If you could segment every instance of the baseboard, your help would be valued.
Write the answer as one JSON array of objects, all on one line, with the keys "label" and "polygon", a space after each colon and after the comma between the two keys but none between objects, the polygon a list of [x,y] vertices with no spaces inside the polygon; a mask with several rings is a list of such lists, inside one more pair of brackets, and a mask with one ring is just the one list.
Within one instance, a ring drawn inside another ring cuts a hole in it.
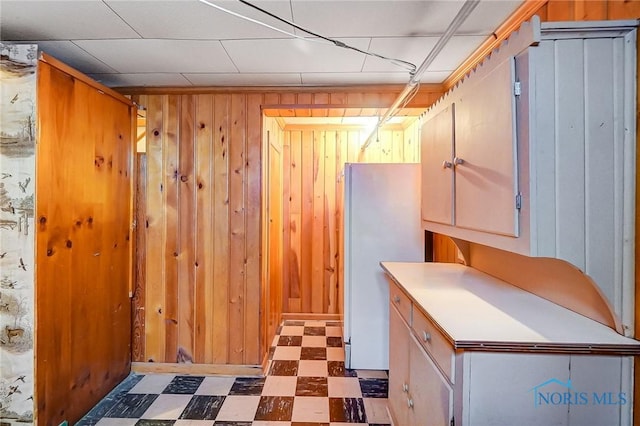
[{"label": "baseboard", "polygon": [[249,376],[264,376],[264,371],[262,365],[237,365],[215,364],[200,364],[178,363],[133,362],[131,365],[131,371],[135,373],[149,374],[168,373],[187,375],[197,375],[201,374],[208,375]]},{"label": "baseboard", "polygon": [[309,313],[282,313],[282,320],[314,320],[337,321],[342,321],[342,314],[331,314]]}]

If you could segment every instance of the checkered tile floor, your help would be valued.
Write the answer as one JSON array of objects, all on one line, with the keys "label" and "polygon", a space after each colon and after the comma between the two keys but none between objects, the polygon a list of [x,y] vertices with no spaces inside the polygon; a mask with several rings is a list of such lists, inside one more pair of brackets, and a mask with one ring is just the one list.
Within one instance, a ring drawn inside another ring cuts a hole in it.
[{"label": "checkered tile floor", "polygon": [[150,425],[288,426],[388,425],[387,404],[388,377],[386,371],[345,369],[342,336],[342,322],[318,321],[286,321],[279,329],[270,351],[269,375],[261,378],[206,376],[146,375],[131,375],[77,424],[82,425],[120,425],[125,426]]}]

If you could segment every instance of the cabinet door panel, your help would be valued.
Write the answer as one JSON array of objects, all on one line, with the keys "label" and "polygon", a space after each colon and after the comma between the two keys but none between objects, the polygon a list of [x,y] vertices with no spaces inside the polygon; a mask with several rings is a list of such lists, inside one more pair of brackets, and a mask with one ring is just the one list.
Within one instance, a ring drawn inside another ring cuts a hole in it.
[{"label": "cabinet door panel", "polygon": [[403,321],[401,316],[394,306],[390,304],[389,323],[389,383],[388,387],[389,401],[390,408],[396,424],[401,425],[408,425],[408,413],[407,402],[408,394],[404,388],[409,385],[409,355],[408,351],[409,339],[409,327]]},{"label": "cabinet door panel", "polygon": [[515,200],[517,192],[517,159],[515,127],[514,62],[512,58],[500,65],[475,84],[470,90],[466,90],[456,102],[455,109],[455,155],[462,163],[454,162],[455,172],[455,222],[456,226],[504,235],[518,236],[517,210]]},{"label": "cabinet door panel", "polygon": [[421,130],[421,154],[422,176],[422,216],[424,220],[450,225],[454,224],[454,212],[453,199],[454,179],[452,162],[453,154],[453,105],[451,105],[423,124]]},{"label": "cabinet door panel", "polygon": [[411,373],[411,379],[409,391],[413,402],[413,406],[410,412],[410,420],[408,424],[424,426],[436,426],[449,425],[452,416],[453,404],[453,390],[436,366],[415,339],[411,337],[409,353]]}]

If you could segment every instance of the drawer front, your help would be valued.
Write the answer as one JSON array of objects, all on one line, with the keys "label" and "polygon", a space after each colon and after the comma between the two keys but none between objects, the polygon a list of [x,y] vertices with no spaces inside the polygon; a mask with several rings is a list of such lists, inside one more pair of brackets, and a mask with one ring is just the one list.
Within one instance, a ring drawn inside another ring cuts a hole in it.
[{"label": "drawer front", "polygon": [[441,370],[453,384],[454,382],[454,376],[453,371],[455,351],[450,343],[439,331],[427,317],[416,308],[413,314],[413,321],[412,328],[418,340],[425,349],[431,356]]},{"label": "drawer front", "polygon": [[390,287],[390,304],[396,307],[399,312],[405,321],[410,325],[412,324],[411,318],[412,304],[411,300],[407,297],[405,293],[399,288],[397,284],[388,279]]}]

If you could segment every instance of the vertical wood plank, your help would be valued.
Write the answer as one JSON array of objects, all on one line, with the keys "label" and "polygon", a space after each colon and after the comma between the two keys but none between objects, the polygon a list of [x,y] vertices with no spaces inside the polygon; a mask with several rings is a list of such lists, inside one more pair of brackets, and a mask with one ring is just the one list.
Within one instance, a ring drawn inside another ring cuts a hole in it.
[{"label": "vertical wood plank", "polygon": [[147,165],[147,158],[146,154],[136,154],[137,168],[135,193],[136,201],[136,219],[137,227],[135,235],[136,237],[136,247],[135,260],[136,264],[135,283],[132,302],[132,361],[139,362],[145,361],[145,313],[146,301],[145,297],[146,285],[146,225],[146,202],[147,192],[146,187]]},{"label": "vertical wood plank", "polygon": [[166,96],[160,95],[149,95],[147,103],[147,122],[146,126],[147,140],[147,181],[146,220],[144,225],[146,230],[146,259],[147,283],[145,287],[145,297],[146,301],[145,316],[146,339],[145,344],[145,361],[164,362],[166,334],[166,325],[164,319],[165,302],[164,298],[165,290],[165,226],[164,189],[163,159],[164,155],[164,124]]},{"label": "vertical wood plank", "polygon": [[[145,298],[146,284],[146,205],[147,193],[146,189],[147,169],[146,142],[146,114],[145,117],[145,153],[135,153],[136,165],[134,177],[135,181],[134,195],[135,199],[134,210],[136,227],[134,231],[135,249],[133,257],[134,265],[134,283],[132,305],[132,361],[139,362],[145,361],[145,314],[146,302]],[[131,98],[139,105],[147,105],[147,95],[140,95]],[[139,132],[137,125],[138,117],[136,113],[134,126],[136,138]]]},{"label": "vertical wood plank", "polygon": [[323,232],[324,246],[324,259],[323,306],[323,313],[337,313],[336,286],[336,279],[337,273],[336,258],[338,257],[336,239],[337,235],[336,222],[336,183],[337,133],[335,130],[325,132],[324,191],[324,228]]},{"label": "vertical wood plank", "polygon": [[193,362],[194,358],[195,313],[195,265],[196,209],[195,200],[197,187],[194,171],[195,139],[195,112],[194,95],[180,95],[179,139],[178,192],[178,254],[177,258],[178,276],[178,344],[176,356],[178,362]]},{"label": "vertical wood plank", "polygon": [[[312,235],[313,225],[313,205],[314,163],[314,154],[313,131],[304,130],[302,133],[302,206],[302,226],[301,231],[303,236]],[[301,249],[301,275],[300,284],[301,290],[302,312],[312,312],[312,246],[304,240]]]},{"label": "vertical wood plank", "polygon": [[[53,220],[69,223],[74,220],[69,210],[63,210],[57,205],[56,198],[68,194],[65,185],[69,175],[58,165],[65,164],[66,156],[60,147],[69,132],[68,117],[72,114],[73,89],[67,76],[47,65],[40,65],[38,71],[38,88],[43,90],[37,90],[39,113],[41,118],[39,139],[36,145],[36,158],[48,159],[48,161],[36,161],[36,192],[38,196],[35,213],[39,223],[36,235],[36,246],[35,261],[39,267],[38,276],[62,278],[56,287],[56,294],[57,303],[69,307],[71,300],[70,276],[71,262],[68,250],[64,250],[68,232],[56,231]],[[40,416],[48,412],[47,407],[60,407],[63,415],[67,415],[64,393],[56,389],[61,385],[57,380],[65,378],[65,388],[71,377],[70,311],[58,313],[55,309],[44,309],[42,304],[40,309],[36,309],[36,321],[40,333],[46,330],[48,343],[44,345],[42,340],[35,339],[35,355],[39,361],[36,366],[37,406]],[[41,304],[51,296],[47,292],[46,280],[39,280],[36,286],[36,300]],[[61,360],[56,368],[43,368],[49,363],[53,363],[57,360]],[[51,122],[44,122],[45,118],[61,121],[58,125]],[[60,128],[63,135],[57,136],[56,128]],[[87,218],[82,218],[81,226],[86,223]],[[59,102],[52,102],[52,98],[56,98]],[[45,133],[44,129],[54,130]],[[60,415],[51,413],[51,417]]]},{"label": "vertical wood plank", "polygon": [[361,139],[361,132],[356,130],[348,132],[347,149],[347,158],[346,162],[353,163],[358,162],[358,158],[360,153]]},{"label": "vertical wood plank", "polygon": [[620,19],[638,19],[640,16],[640,2],[632,0],[621,1],[611,0],[607,0],[607,19],[615,20]]},{"label": "vertical wood plank", "polygon": [[[260,293],[261,289],[260,270],[260,257],[261,253],[260,234],[262,175],[262,143],[261,139],[262,127],[262,94],[248,94],[246,104],[246,133],[245,190],[246,197],[245,202],[246,208],[245,212],[246,246],[245,250],[246,278],[244,320],[245,328],[244,351],[244,364],[260,364],[262,360],[260,356]],[[263,321],[267,317],[263,315]]]},{"label": "vertical wood plank", "polygon": [[403,131],[397,130],[392,131],[392,147],[391,162],[396,163],[402,163],[404,156],[404,149],[405,139]]},{"label": "vertical wood plank", "polygon": [[230,115],[231,99],[230,95],[214,95],[213,185],[214,193],[213,217],[214,225],[214,242],[213,261],[214,265],[213,328],[210,336],[213,348],[212,362],[223,364],[229,362],[229,332],[230,256],[230,196],[229,192],[230,172],[229,156],[230,132]]},{"label": "vertical wood plank", "polygon": [[265,93],[264,96],[264,105],[278,105],[281,103],[280,98],[280,94],[278,93]]},{"label": "vertical wood plank", "polygon": [[336,264],[337,268],[336,285],[336,309],[338,313],[343,313],[344,295],[344,254],[342,250],[344,244],[344,166],[347,161],[349,138],[349,132],[343,130],[338,132],[336,136],[336,237],[337,247],[336,251],[337,255]]},{"label": "vertical wood plank", "polygon": [[302,221],[302,172],[303,168],[302,151],[302,132],[296,131],[292,131],[290,139],[291,162],[290,175],[290,185],[291,189],[290,204],[290,210],[291,214],[289,227],[291,236],[290,245],[290,297],[289,301],[288,312],[302,312],[302,306],[301,302],[302,296],[301,282],[302,278],[302,242],[301,237],[303,228]]},{"label": "vertical wood plank", "polygon": [[593,20],[607,20],[607,6],[608,0],[574,0],[575,3],[574,8],[574,20],[580,21]]},{"label": "vertical wood plank", "polygon": [[242,364],[244,360],[244,338],[246,325],[244,319],[246,280],[246,263],[245,200],[244,196],[246,145],[246,96],[241,94],[231,94],[229,158],[229,168],[230,172],[229,181],[230,231],[230,252],[229,267],[230,271],[229,288],[229,324],[234,325],[228,329],[229,336],[229,364]]},{"label": "vertical wood plank", "polygon": [[575,20],[575,1],[565,0],[549,0],[547,4],[547,13],[548,11],[547,19],[550,21],[570,21]]},{"label": "vertical wood plank", "polygon": [[325,157],[324,145],[326,131],[314,131],[312,143],[313,145],[313,187],[312,191],[313,203],[313,213],[311,227],[311,239],[309,243],[311,250],[311,281],[310,285],[311,291],[310,295],[311,299],[311,312],[316,313],[321,313],[325,310],[323,309],[324,287],[324,274],[323,270],[324,264],[324,220],[325,216],[324,211],[325,205],[324,198],[325,194],[324,187],[324,155]]},{"label": "vertical wood plank", "polygon": [[214,261],[211,255],[214,251],[214,232],[213,213],[214,209],[213,194],[213,172],[212,168],[214,159],[213,144],[213,133],[214,129],[213,116],[213,95],[197,95],[196,100],[195,120],[196,128],[196,146],[195,150],[196,172],[195,180],[196,194],[195,229],[193,234],[197,236],[195,251],[195,266],[196,270],[195,281],[196,297],[195,304],[194,349],[194,362],[199,363],[212,363],[214,342],[210,337],[214,327],[213,321],[214,283]]},{"label": "vertical wood plank", "polygon": [[283,256],[282,260],[283,300],[281,308],[282,312],[289,312],[289,300],[291,296],[291,276],[292,272],[291,265],[291,217],[291,176],[292,164],[291,159],[290,132],[284,132],[280,129],[283,139],[283,153],[282,157],[283,173],[282,179],[283,189]]},{"label": "vertical wood plank", "polygon": [[380,132],[379,155],[376,162],[385,163],[389,163],[393,162],[393,152],[394,154],[393,145],[394,141],[393,136],[393,131],[388,130],[384,130]]},{"label": "vertical wood plank", "polygon": [[178,336],[178,270],[177,259],[179,254],[178,239],[178,203],[179,145],[180,95],[169,95],[163,99],[165,103],[163,107],[163,128],[164,132],[163,139],[163,176],[165,223],[166,230],[164,242],[165,248],[165,308],[163,312],[166,336],[165,345],[164,362],[177,362]]}]

